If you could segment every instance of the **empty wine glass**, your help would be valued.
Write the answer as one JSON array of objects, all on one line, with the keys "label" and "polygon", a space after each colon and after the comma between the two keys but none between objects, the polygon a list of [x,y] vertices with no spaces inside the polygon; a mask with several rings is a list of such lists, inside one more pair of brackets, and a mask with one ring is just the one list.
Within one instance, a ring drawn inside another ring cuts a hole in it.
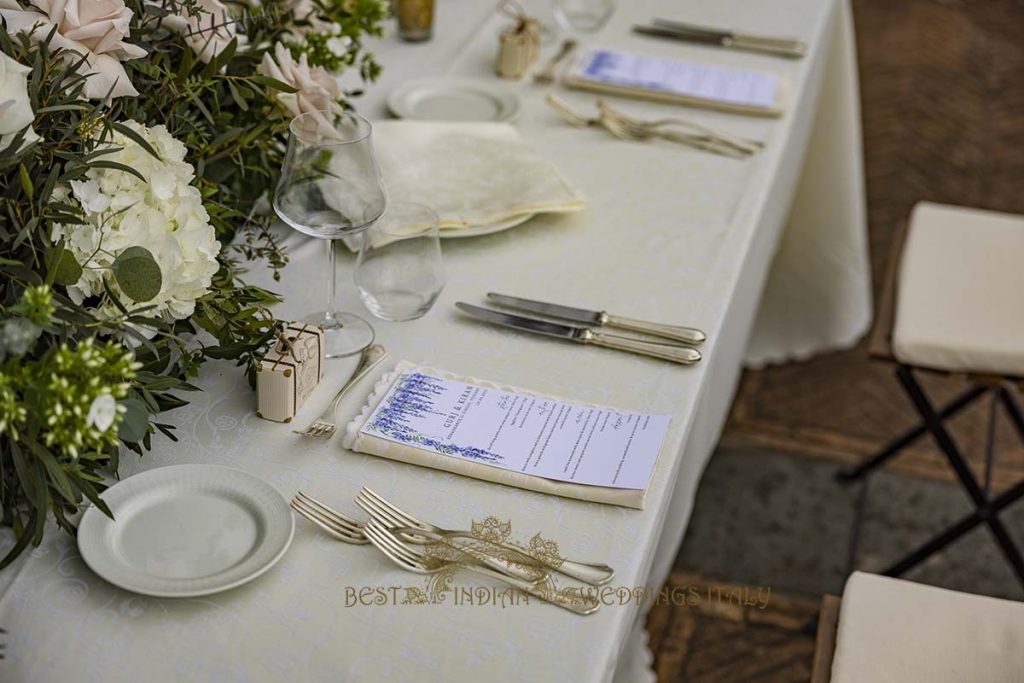
[{"label": "empty wine glass", "polygon": [[360,317],[335,310],[335,240],[362,232],[385,212],[386,197],[371,143],[371,126],[364,118],[351,113],[313,111],[298,116],[291,122],[288,149],[273,201],[276,214],[291,227],[305,234],[325,240],[328,257],[327,309],[312,315],[303,321],[324,327],[327,357],[339,357],[358,353],[375,339],[372,327]]},{"label": "empty wine glass", "polygon": [[434,211],[420,204],[399,202],[390,202],[386,214],[361,235],[362,241],[355,271],[355,281],[364,304],[376,317],[391,321],[407,321],[422,317],[436,301],[445,283],[439,236],[439,219]]},{"label": "empty wine glass", "polygon": [[571,33],[593,33],[599,30],[613,14],[616,7],[614,0],[553,0],[555,18],[565,31]]}]

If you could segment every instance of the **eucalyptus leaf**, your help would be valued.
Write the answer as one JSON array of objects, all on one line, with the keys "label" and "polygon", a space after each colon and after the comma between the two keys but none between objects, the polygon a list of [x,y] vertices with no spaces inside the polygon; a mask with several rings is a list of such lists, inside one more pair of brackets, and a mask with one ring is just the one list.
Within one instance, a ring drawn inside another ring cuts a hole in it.
[{"label": "eucalyptus leaf", "polygon": [[118,438],[126,442],[138,442],[145,436],[149,422],[149,414],[144,403],[138,399],[131,398],[120,401],[120,405],[125,406],[125,411],[122,416],[118,431]]},{"label": "eucalyptus leaf", "polygon": [[122,292],[136,302],[143,302],[150,301],[159,294],[163,282],[160,268],[150,251],[144,247],[134,246],[126,249],[119,254],[111,266],[112,272]]},{"label": "eucalyptus leaf", "polygon": [[83,270],[74,257],[64,246],[58,245],[45,252],[44,261],[48,273],[56,285],[70,286],[76,284],[83,274]]}]

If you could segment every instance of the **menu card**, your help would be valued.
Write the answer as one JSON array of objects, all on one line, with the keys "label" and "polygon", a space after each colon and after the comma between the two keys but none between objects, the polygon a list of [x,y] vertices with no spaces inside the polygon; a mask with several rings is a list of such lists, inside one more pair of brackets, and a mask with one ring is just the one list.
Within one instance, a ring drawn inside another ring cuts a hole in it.
[{"label": "menu card", "polygon": [[625,52],[598,49],[590,52],[578,63],[576,78],[614,86],[662,91],[706,101],[761,108],[772,108],[776,104],[779,76],[770,72],[726,67],[710,64],[652,57]]},{"label": "menu card", "polygon": [[439,377],[423,371],[401,373],[359,431],[365,434],[451,457],[545,478],[588,485],[627,489],[646,489],[670,421],[670,415],[635,413],[552,399]]}]

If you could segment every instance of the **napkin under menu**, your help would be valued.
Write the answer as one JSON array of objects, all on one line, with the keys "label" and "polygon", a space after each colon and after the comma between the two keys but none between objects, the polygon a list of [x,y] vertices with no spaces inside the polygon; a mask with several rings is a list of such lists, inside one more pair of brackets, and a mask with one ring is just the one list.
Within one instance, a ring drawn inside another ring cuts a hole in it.
[{"label": "napkin under menu", "polygon": [[630,412],[557,399],[514,388],[403,363],[381,378],[363,411],[347,427],[344,445],[352,450],[445,470],[481,479],[557,495],[642,509],[644,495],[670,422],[670,416]]},{"label": "napkin under menu", "polygon": [[736,68],[707,63],[662,58],[606,49],[594,49],[586,52],[579,58],[565,79],[566,85],[575,88],[670,102],[738,113],[767,116],[781,115],[785,89],[783,80],[778,74],[768,71]]}]

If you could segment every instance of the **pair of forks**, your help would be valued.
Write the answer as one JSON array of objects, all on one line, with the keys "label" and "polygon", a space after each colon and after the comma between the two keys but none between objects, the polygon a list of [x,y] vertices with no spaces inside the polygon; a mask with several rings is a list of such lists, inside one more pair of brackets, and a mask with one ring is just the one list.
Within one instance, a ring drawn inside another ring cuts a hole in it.
[{"label": "pair of forks", "polygon": [[[565,101],[553,94],[549,94],[546,100],[567,122],[577,127],[600,126],[619,139],[641,141],[658,138],[687,145],[713,153],[734,158],[744,158],[756,152],[764,146],[761,142],[738,137],[712,129],[692,121],[679,118],[665,118],[649,121],[636,119],[613,107],[603,100],[597,100],[598,114],[596,118],[587,117],[571,109]],[[672,127],[681,128],[692,132],[680,132]]]},{"label": "pair of forks", "polygon": [[503,562],[495,557],[464,544],[455,543],[451,539],[462,538],[479,540],[468,531],[450,530],[426,523],[404,512],[365,486],[355,500],[370,516],[370,520],[363,524],[336,511],[301,491],[291,500],[291,507],[302,516],[338,540],[353,544],[372,543],[387,557],[404,569],[423,574],[431,574],[450,569],[450,563],[442,563],[411,546],[442,542],[470,559],[464,563],[460,562],[459,566],[504,582],[537,597],[579,614],[589,614],[597,610],[599,603],[592,596],[570,595],[556,592],[541,584],[548,578],[547,569],[551,569],[593,585],[603,585],[612,579],[614,571],[606,565],[563,560],[557,563],[528,555],[516,547],[488,541],[492,545],[502,548],[502,556],[513,558],[508,562]]}]

